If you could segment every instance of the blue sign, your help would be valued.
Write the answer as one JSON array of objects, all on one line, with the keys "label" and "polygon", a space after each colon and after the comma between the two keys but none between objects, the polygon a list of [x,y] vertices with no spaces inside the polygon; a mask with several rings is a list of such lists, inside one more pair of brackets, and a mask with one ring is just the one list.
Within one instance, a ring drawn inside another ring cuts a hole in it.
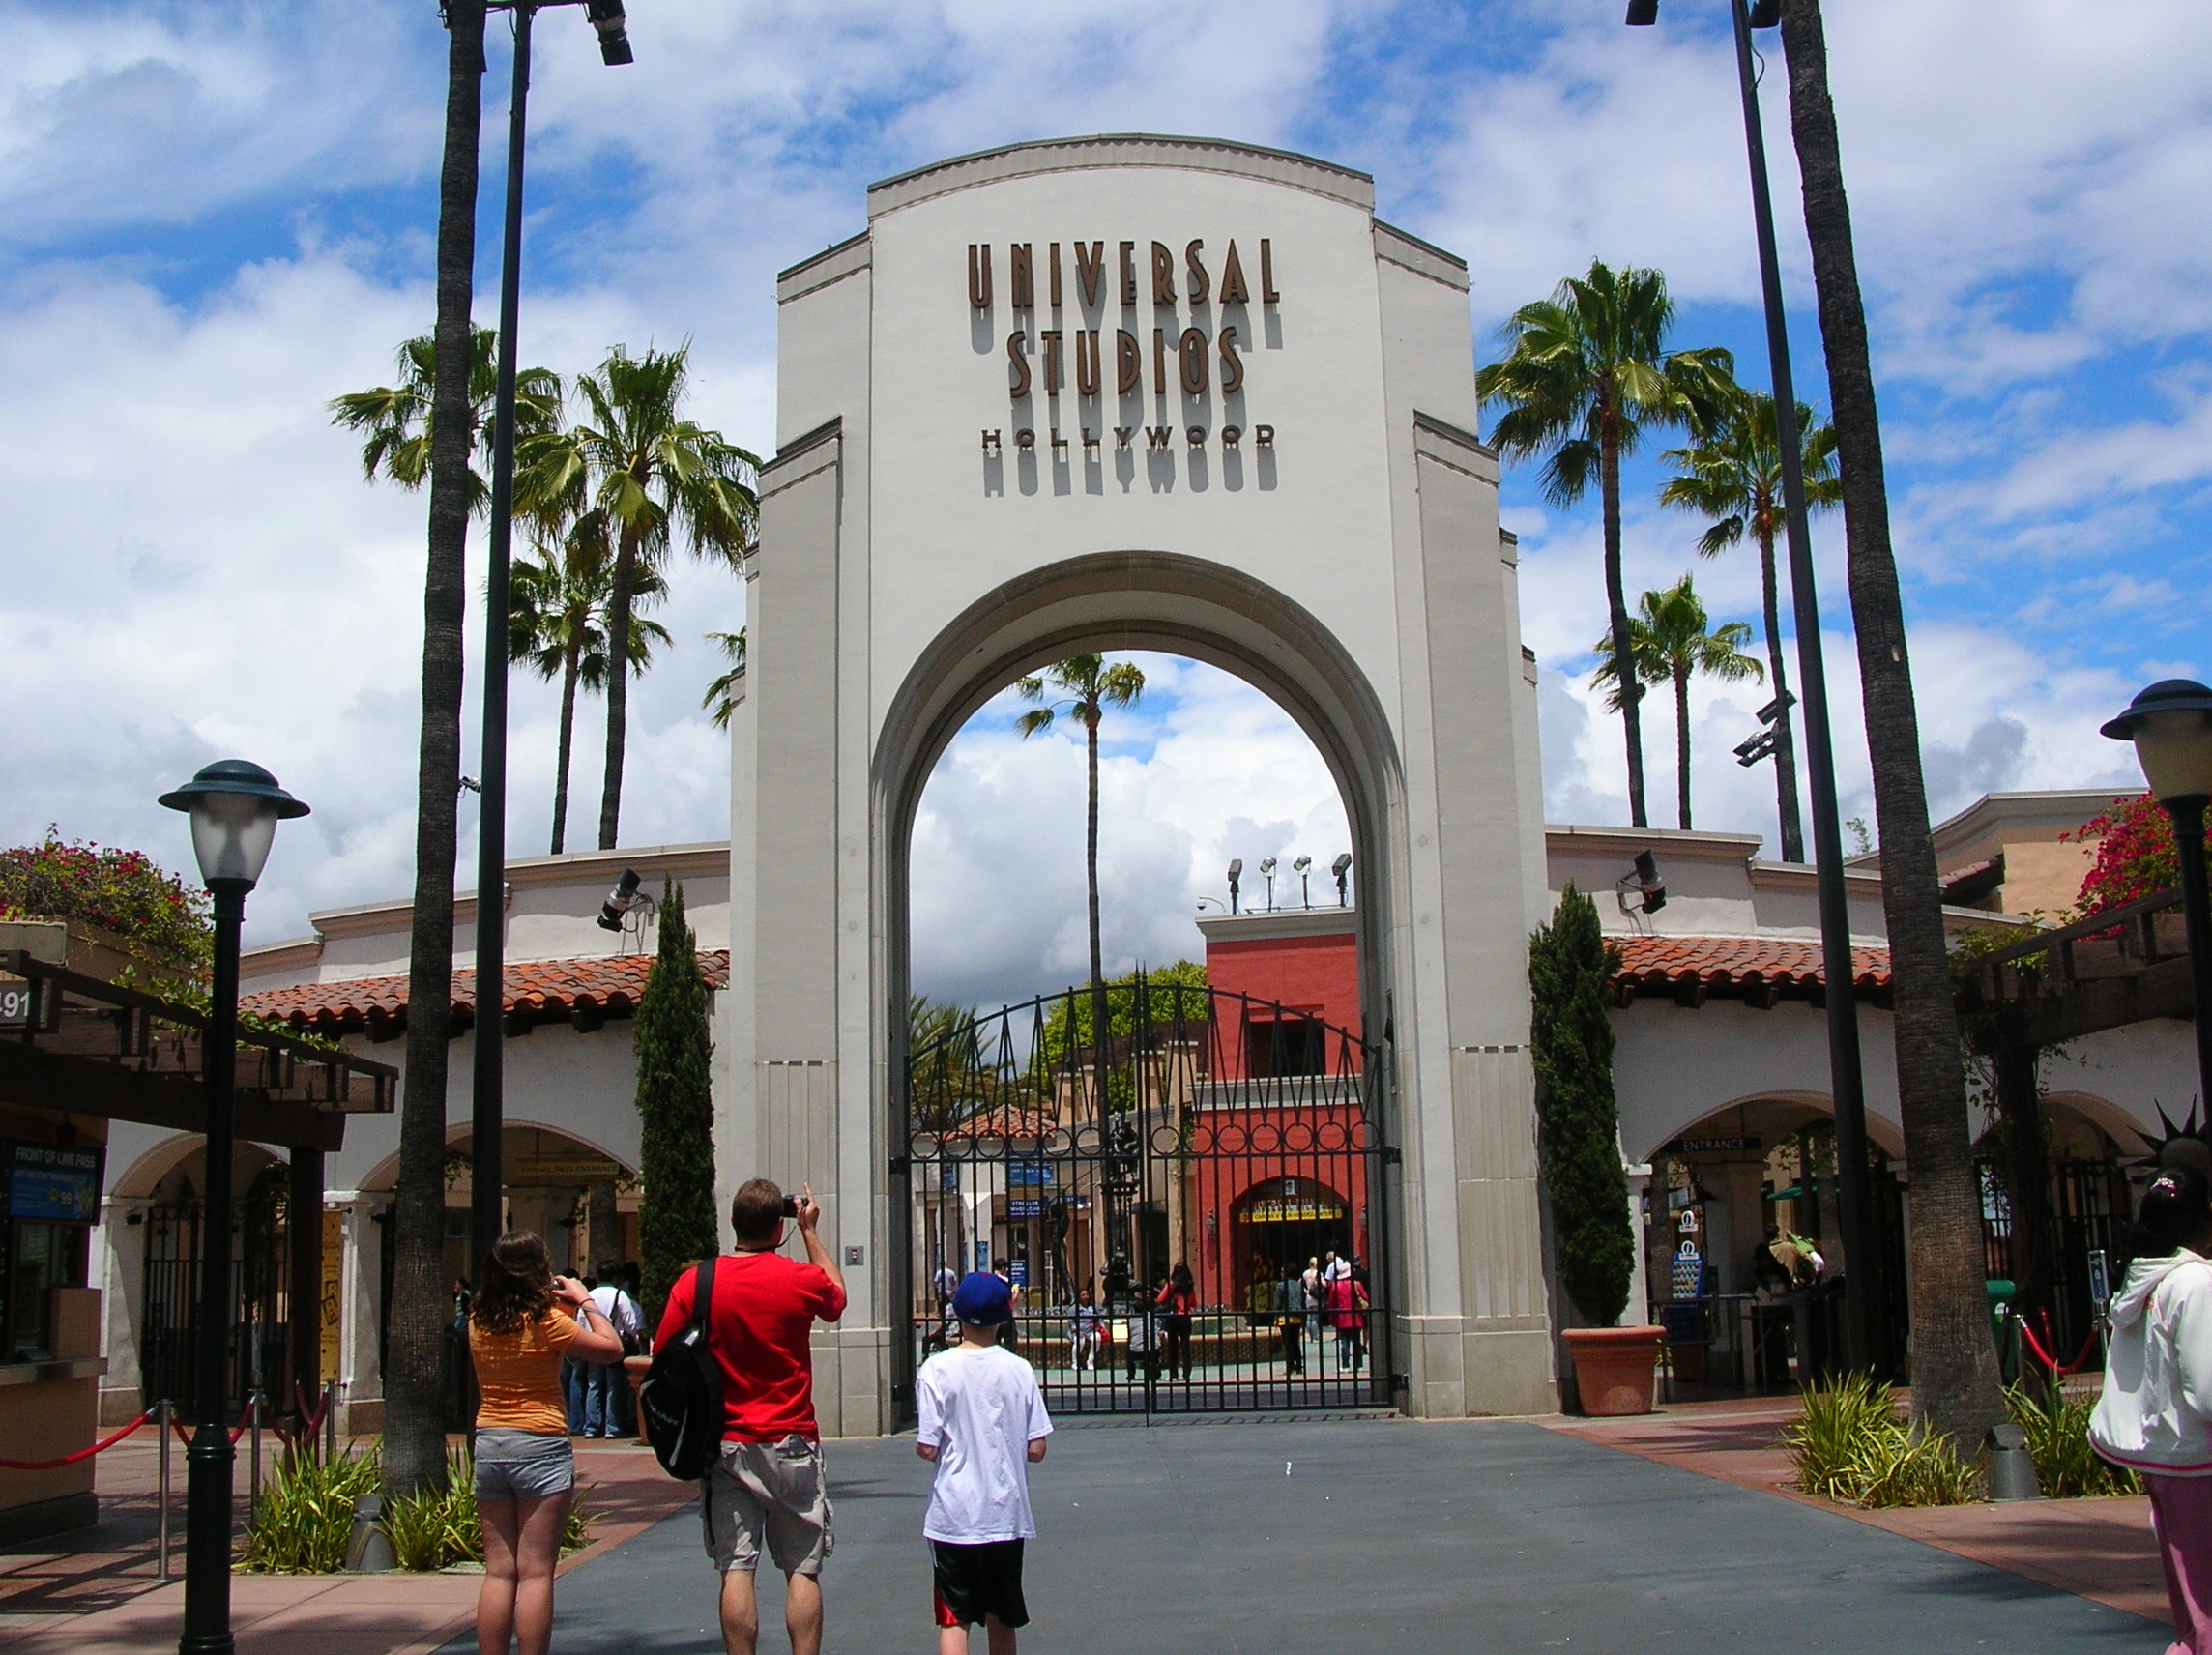
[{"label": "blue sign", "polygon": [[14,1149],[10,1176],[9,1214],[15,1219],[53,1222],[90,1224],[98,1221],[101,1188],[101,1157],[99,1151],[19,1144]]},{"label": "blue sign", "polygon": [[1020,1259],[1010,1260],[1006,1270],[1011,1285],[1017,1289],[1027,1285],[1027,1261]]}]

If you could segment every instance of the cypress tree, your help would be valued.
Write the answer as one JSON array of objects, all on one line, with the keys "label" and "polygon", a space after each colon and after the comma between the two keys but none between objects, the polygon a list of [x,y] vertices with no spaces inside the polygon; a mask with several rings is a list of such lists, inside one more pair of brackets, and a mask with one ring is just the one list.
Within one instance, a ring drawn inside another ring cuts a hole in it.
[{"label": "cypress tree", "polygon": [[658,950],[632,1023],[637,1074],[636,1105],[641,1122],[641,1174],[640,1245],[644,1315],[649,1328],[656,1324],[670,1288],[686,1267],[717,1252],[711,1083],[712,1039],[705,984],[698,968],[693,935],[685,920],[683,886],[666,884],[658,916]]},{"label": "cypress tree", "polygon": [[1557,1225],[1559,1279],[1574,1306],[1591,1326],[1614,1326],[1626,1307],[1635,1260],[1613,1076],[1614,1042],[1606,998],[1606,982],[1618,966],[1618,952],[1602,938],[1596,907],[1569,882],[1553,920],[1532,934],[1529,948],[1533,1059],[1537,1077],[1540,1165]]}]

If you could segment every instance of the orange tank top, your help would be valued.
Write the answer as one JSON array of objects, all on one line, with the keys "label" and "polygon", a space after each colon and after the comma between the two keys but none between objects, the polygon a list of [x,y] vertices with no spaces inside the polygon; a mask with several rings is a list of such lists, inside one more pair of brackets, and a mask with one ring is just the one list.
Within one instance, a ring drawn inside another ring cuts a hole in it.
[{"label": "orange tank top", "polygon": [[480,1400],[477,1419],[478,1429],[501,1429],[549,1435],[567,1435],[568,1420],[561,1381],[562,1356],[578,1332],[576,1321],[562,1309],[554,1308],[511,1333],[490,1333],[470,1321],[470,1345]]}]

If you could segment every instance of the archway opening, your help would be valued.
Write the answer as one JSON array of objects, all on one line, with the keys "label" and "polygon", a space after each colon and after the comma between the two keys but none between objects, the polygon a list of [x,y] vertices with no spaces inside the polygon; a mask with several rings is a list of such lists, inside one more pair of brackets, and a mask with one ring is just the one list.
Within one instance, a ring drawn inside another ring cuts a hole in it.
[{"label": "archway opening", "polygon": [[[1090,1238],[1072,1202],[1000,1131],[971,1133],[956,1155],[895,1155],[891,1275],[909,1288],[895,1385],[944,1334],[942,1288],[980,1261],[1036,1287],[1030,1330],[1072,1370],[1080,1355],[1083,1294],[1142,1379],[1148,1408],[1161,1373],[1192,1377],[1179,1316],[1159,1298],[1182,1263],[1211,1326],[1213,1367],[1237,1370],[1198,1406],[1285,1406],[1266,1391],[1303,1374],[1287,1328],[1306,1325],[1302,1288],[1276,1280],[1264,1321],[1238,1298],[1255,1288],[1228,1262],[1237,1197],[1261,1177],[1312,1176],[1347,1197],[1353,1236],[1368,1236],[1359,1292],[1385,1323],[1391,1245],[1379,1168],[1385,1144],[1378,1088],[1388,1067],[1368,1055],[1387,1025],[1392,970],[1382,915],[1403,873],[1387,861],[1385,825],[1402,806],[1402,785],[1389,725],[1356,667],[1314,617],[1237,572],[1165,554],[1110,554],[1039,570],[977,604],[926,653],[892,704],[879,750],[888,1000],[882,1010],[894,1143],[911,1147],[909,1057],[976,1008],[1072,982],[1095,1074],[1057,1078],[1000,1113],[1049,1132],[1093,1110],[1095,1198],[1114,1220]],[[1338,1167],[1250,1166],[1203,1211],[1192,1116],[1218,1078],[1275,1091],[1242,1101],[1276,1136],[1337,1112]],[[1050,667],[1087,653],[1139,665],[1158,688],[1150,728],[1110,705],[1100,729],[1100,976],[1148,975],[1106,991],[1105,1039],[1092,1041],[1088,877],[1089,732]],[[995,1014],[990,1039],[967,1038],[963,1059],[1030,1062],[1045,1033],[1041,1000],[1026,1032]],[[1361,1400],[1389,1363],[1367,1355],[1363,1314],[1332,1405]],[[1166,1016],[1183,1031],[1168,1040],[1158,1013],[1121,1010],[1178,983],[1206,997]],[[1022,734],[1015,720],[1035,707],[1014,685],[1035,674],[1058,727]],[[1180,1042],[1180,1081],[1162,1080],[1156,1050]],[[1136,1135],[1122,1171],[1108,1130]],[[996,1169],[977,1176],[978,1144],[998,1152]],[[1217,1268],[1201,1262],[1202,1233],[1223,1253]]]}]

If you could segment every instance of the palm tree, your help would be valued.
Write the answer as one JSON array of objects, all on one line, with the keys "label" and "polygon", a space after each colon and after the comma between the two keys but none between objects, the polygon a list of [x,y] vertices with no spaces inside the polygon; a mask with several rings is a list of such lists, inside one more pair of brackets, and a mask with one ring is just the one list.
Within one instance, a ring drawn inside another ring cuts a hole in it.
[{"label": "palm tree", "polygon": [[1979,1189],[1974,1173],[1959,1024],[1950,986],[1938,870],[1933,846],[1901,595],[1889,527],[1879,424],[1827,69],[1819,0],[1786,0],[1782,22],[1792,123],[1837,440],[1849,583],[1883,876],[1885,919],[1893,972],[1894,1035],[1901,1115],[1911,1176],[1912,1409],[1915,1417],[1968,1443],[2006,1416],[1987,1315]]},{"label": "palm tree", "polygon": [[1621,700],[1632,824],[1647,826],[1639,705],[1642,691],[1633,672],[1630,622],[1622,582],[1619,467],[1622,456],[1636,452],[1647,427],[1684,425],[1710,417],[1732,390],[1732,355],[1720,347],[1671,353],[1663,348],[1674,308],[1661,272],[1592,262],[1586,276],[1563,279],[1551,298],[1522,305],[1499,331],[1509,353],[1477,374],[1480,400],[1508,405],[1491,432],[1494,443],[1508,457],[1545,456],[1542,484],[1546,498],[1562,508],[1582,499],[1594,476],[1601,492],[1605,570],[1613,651],[1624,694]]},{"label": "palm tree", "polygon": [[605,628],[610,642],[605,769],[598,827],[599,849],[616,847],[626,739],[627,655],[630,613],[643,572],[658,568],[678,533],[698,557],[718,557],[741,568],[754,542],[758,459],[715,431],[682,417],[688,382],[687,345],[669,352],[647,351],[635,357],[617,344],[595,372],[579,375],[574,388],[584,403],[584,421],[521,439],[517,449],[517,498],[521,509],[553,522],[601,512],[617,541]]},{"label": "palm tree", "polygon": [[[365,434],[361,458],[366,479],[384,479],[413,491],[431,479],[437,341],[434,334],[405,340],[396,351],[396,383],[335,396],[329,405],[335,424]],[[496,386],[497,332],[471,324],[467,374],[467,433],[472,451],[488,429]],[[560,377],[540,366],[517,371],[517,434],[543,431],[558,420],[562,392]],[[488,508],[489,482],[463,457],[468,516],[480,517]]]},{"label": "palm tree", "polygon": [[474,496],[469,456],[480,418],[473,393],[472,305],[486,0],[448,0],[449,74],[435,261],[436,301],[427,464],[429,490],[418,775],[415,886],[411,919],[408,1019],[395,1197],[390,1229],[393,1272],[384,1364],[385,1415],[382,1460],[389,1492],[406,1495],[446,1483],[446,1443],[443,1426],[444,1172],[454,866],[457,847],[466,541]]},{"label": "palm tree", "polygon": [[[1729,682],[1762,678],[1761,663],[1739,651],[1752,637],[1750,624],[1733,621],[1708,632],[1709,618],[1687,574],[1672,588],[1642,594],[1639,616],[1631,618],[1632,650],[1639,678],[1645,684],[1673,683],[1676,723],[1678,827],[1686,831],[1693,827],[1691,801],[1691,736],[1689,691],[1692,677],[1701,673]],[[1612,686],[1607,705],[1617,708],[1621,700],[1615,658],[1605,658],[1593,675],[1593,687]],[[1610,639],[1601,639],[1594,649],[1602,654],[1610,648]]]},{"label": "palm tree", "polygon": [[718,647],[728,664],[727,669],[711,683],[702,700],[702,708],[712,711],[712,722],[717,729],[727,729],[737,706],[736,692],[746,668],[746,628],[742,626],[735,632],[709,631],[705,637]]},{"label": "palm tree", "polygon": [[[576,692],[603,689],[608,664],[604,621],[611,581],[611,550],[603,517],[589,512],[574,525],[558,548],[540,543],[534,557],[515,564],[510,572],[509,658],[549,681],[559,676],[562,687],[550,855],[564,853]],[[644,572],[633,606],[627,665],[633,677],[649,668],[653,645],[669,643],[667,629],[637,613],[638,608],[666,596],[665,583],[657,571]]]},{"label": "palm tree", "polygon": [[[1779,711],[1773,726],[1776,789],[1782,857],[1790,862],[1805,861],[1787,674],[1781,640],[1775,543],[1785,527],[1775,403],[1771,394],[1748,393],[1731,403],[1719,424],[1696,434],[1691,444],[1663,455],[1679,469],[1661,489],[1661,503],[1699,512],[1713,520],[1697,544],[1701,556],[1715,557],[1749,535],[1760,550],[1765,639],[1770,679]],[[1829,508],[1841,497],[1834,462],[1834,427],[1816,421],[1811,407],[1797,404],[1804,489],[1809,509]]]},{"label": "palm tree", "polygon": [[[1099,726],[1105,707],[1128,708],[1138,703],[1145,686],[1144,673],[1132,662],[1108,663],[1102,654],[1079,654],[1049,665],[1039,674],[1018,679],[1015,687],[1024,700],[1042,704],[1020,716],[1016,726],[1025,740],[1051,729],[1062,707],[1085,726],[1088,755],[1088,805],[1086,859],[1091,981],[1094,998],[1101,993],[1103,982],[1097,868]],[[1067,692],[1062,697],[1048,699],[1053,690]]]}]

